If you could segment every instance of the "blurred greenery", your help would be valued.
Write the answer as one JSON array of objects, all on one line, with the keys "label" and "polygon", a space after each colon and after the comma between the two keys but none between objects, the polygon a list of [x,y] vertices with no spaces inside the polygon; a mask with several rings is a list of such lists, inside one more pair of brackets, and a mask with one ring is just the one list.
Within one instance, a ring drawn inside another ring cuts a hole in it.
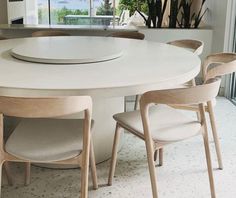
[{"label": "blurred greenery", "polygon": [[146,14],[148,14],[148,7],[147,0],[120,0],[119,5],[119,10],[126,10],[126,9],[130,10],[130,14],[133,15],[136,10],[138,10]]},{"label": "blurred greenery", "polygon": [[111,4],[110,0],[103,0],[103,2],[100,7],[97,8],[96,15],[113,15],[113,11],[112,2]]},{"label": "blurred greenery", "polygon": [[[67,15],[88,15],[88,10],[78,10],[80,9],[72,10],[65,7],[61,8],[63,9],[51,9],[51,23],[54,24],[65,24],[64,17]],[[39,9],[38,10],[38,16],[39,24],[48,24],[49,19],[48,18],[48,9],[46,8],[41,8]]]}]

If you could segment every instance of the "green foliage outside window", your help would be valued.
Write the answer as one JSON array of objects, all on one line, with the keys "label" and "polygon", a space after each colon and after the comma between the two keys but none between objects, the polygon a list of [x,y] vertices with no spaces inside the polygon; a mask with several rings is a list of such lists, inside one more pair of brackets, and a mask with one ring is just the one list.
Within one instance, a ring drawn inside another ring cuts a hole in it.
[{"label": "green foliage outside window", "polygon": [[57,17],[57,20],[55,20],[59,22],[57,23],[63,23],[64,21],[64,17],[67,15],[88,15],[88,11],[86,10],[80,10],[78,9],[74,10],[68,9],[65,7],[61,8],[63,9],[58,10],[54,10],[54,13],[53,11],[52,15]]},{"label": "green foliage outside window", "polygon": [[[80,9],[72,10],[65,7],[61,8],[63,9],[51,9],[51,13],[50,11],[51,16],[51,20],[52,24],[64,24],[64,17],[67,15],[88,15],[88,10],[78,10]],[[38,9],[38,16],[39,24],[47,24],[48,22],[48,9],[44,9],[46,8],[42,9]]]},{"label": "green foliage outside window", "polygon": [[119,10],[126,10],[126,9],[130,10],[130,14],[133,15],[136,10],[138,10],[146,14],[148,14],[148,9],[147,0],[120,0],[119,3]]},{"label": "green foliage outside window", "polygon": [[103,0],[103,2],[100,7],[97,8],[96,15],[113,15],[113,10],[112,3],[108,0]]}]

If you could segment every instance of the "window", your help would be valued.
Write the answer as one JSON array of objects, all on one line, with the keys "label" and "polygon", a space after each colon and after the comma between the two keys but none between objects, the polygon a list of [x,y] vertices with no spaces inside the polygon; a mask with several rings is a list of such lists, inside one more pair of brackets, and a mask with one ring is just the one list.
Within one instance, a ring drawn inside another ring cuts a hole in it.
[{"label": "window", "polygon": [[115,10],[113,7],[113,2],[106,0],[38,0],[38,18],[39,24],[54,24],[61,25],[59,24],[68,25],[87,25],[91,24],[98,25],[110,25],[113,21],[113,11]]},{"label": "window", "polygon": [[38,24],[48,24],[79,25],[91,25],[89,24],[96,25],[123,25],[122,23],[124,20],[124,15],[126,18],[134,13],[136,9],[146,13],[148,8],[147,5],[146,0],[37,0],[38,10]]},{"label": "window", "polygon": [[[231,100],[235,105],[236,103],[236,73],[233,73],[231,76],[231,85],[230,96]],[[234,45],[233,49],[234,47],[234,52],[236,52],[236,30],[235,32],[234,41]],[[236,29],[236,24],[235,27]]]}]

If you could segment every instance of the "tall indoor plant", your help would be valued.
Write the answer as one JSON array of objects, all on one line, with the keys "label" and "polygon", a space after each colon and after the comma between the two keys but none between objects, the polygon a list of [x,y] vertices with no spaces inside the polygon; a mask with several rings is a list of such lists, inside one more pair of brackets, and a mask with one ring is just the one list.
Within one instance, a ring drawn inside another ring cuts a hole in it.
[{"label": "tall indoor plant", "polygon": [[[142,13],[138,11],[145,21],[147,26],[150,28],[159,28],[163,27],[163,20],[168,20],[168,27],[171,28],[198,28],[207,9],[203,12],[204,5],[206,1],[207,0],[147,0],[148,8],[148,17],[146,18]],[[192,9],[192,6],[197,3],[195,2],[200,3],[199,9],[197,10]],[[168,12],[168,18],[164,19],[165,12]]]}]

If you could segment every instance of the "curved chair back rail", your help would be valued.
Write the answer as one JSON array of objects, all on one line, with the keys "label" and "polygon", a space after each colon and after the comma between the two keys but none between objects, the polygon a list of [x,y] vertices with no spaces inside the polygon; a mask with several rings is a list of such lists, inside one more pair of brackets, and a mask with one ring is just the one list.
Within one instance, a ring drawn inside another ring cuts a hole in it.
[{"label": "curved chair back rail", "polygon": [[39,37],[54,36],[69,36],[71,35],[67,33],[62,31],[46,30],[40,30],[42,31],[37,31],[32,33],[32,37]]},{"label": "curved chair back rail", "polygon": [[145,36],[144,34],[137,32],[115,32],[108,35],[110,37],[125,38],[131,39],[144,40]]},{"label": "curved chair back rail", "polygon": [[173,45],[179,47],[191,49],[193,50],[195,54],[200,55],[202,54],[204,46],[204,43],[203,42],[198,40],[185,39],[183,40],[177,40],[168,42],[167,44]]},{"label": "curved chair back rail", "polygon": [[164,90],[150,91],[143,94],[140,101],[140,109],[149,104],[154,103],[160,104],[177,105],[199,104],[202,103],[210,101],[216,97],[218,93],[221,81],[220,78],[214,78],[216,79],[211,79],[204,84],[203,85],[195,86],[190,88],[172,89],[168,90]]},{"label": "curved chair back rail", "polygon": [[25,118],[46,118],[63,116],[68,115],[86,110],[89,110],[91,113],[92,105],[92,100],[90,96],[74,96],[66,97],[44,98],[32,98],[14,97],[10,97],[0,96],[0,112],[5,115],[9,116]]},{"label": "curved chair back rail", "polygon": [[[236,53],[216,53],[218,54],[213,54],[208,56],[203,63],[202,70],[203,68],[203,75],[204,81],[206,81],[211,78],[213,78],[217,76],[221,76],[225,75],[230,74],[236,71]],[[209,67],[213,64],[219,64],[211,68]]]}]

